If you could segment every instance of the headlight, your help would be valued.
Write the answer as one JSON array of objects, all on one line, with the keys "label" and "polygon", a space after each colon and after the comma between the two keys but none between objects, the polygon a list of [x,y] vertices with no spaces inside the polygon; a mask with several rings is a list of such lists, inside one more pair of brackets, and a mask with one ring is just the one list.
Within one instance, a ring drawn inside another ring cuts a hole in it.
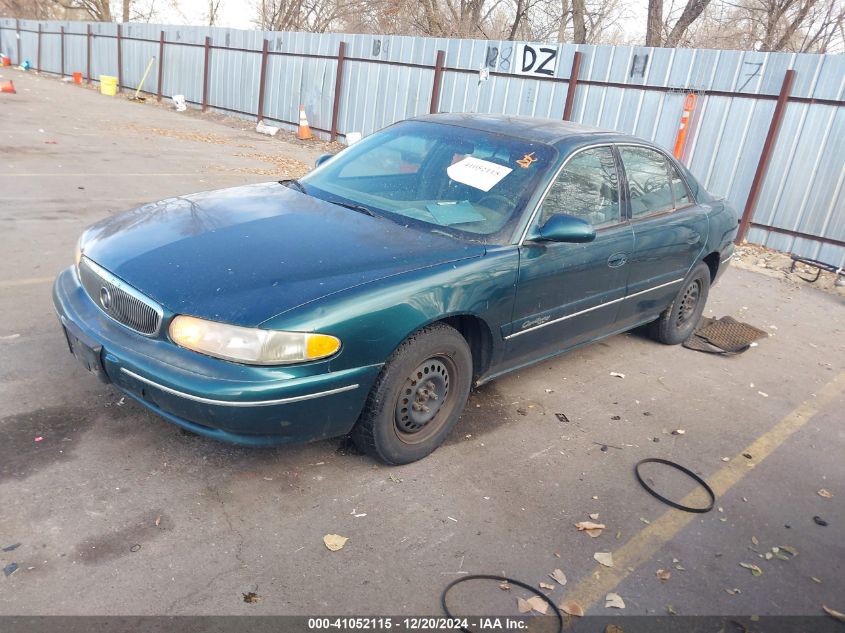
[{"label": "headlight", "polygon": [[172,321],[169,328],[170,337],[176,344],[194,351],[223,359],[249,364],[266,365],[275,365],[306,362],[328,357],[336,353],[341,348],[341,341],[335,337],[325,334],[276,331],[230,325],[183,315],[178,315]]}]

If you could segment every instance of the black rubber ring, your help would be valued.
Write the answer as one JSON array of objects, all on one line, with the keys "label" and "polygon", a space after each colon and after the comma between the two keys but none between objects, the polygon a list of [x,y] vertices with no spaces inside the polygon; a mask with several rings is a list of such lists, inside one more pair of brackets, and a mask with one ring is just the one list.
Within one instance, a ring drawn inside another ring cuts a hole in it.
[{"label": "black rubber ring", "polygon": [[[540,597],[551,606],[559,622],[558,633],[562,633],[563,629],[563,617],[559,609],[549,597],[533,587],[521,581],[501,576],[481,574],[462,576],[448,584],[444,589],[441,595],[441,605],[446,617],[458,619],[449,610],[447,606],[446,597],[449,591],[455,586],[463,582],[482,579],[487,580],[493,580],[503,582],[521,587]],[[460,630],[466,633],[472,633],[466,628],[461,625]]]},{"label": "black rubber ring", "polygon": [[[647,458],[638,462],[635,466],[635,476],[644,489],[653,496],[664,503],[674,508],[691,513],[705,513],[711,511],[714,507],[716,498],[715,494],[709,485],[700,477],[690,470],[674,462],[668,460],[657,458]],[[696,508],[684,506],[662,496],[649,486],[645,482],[641,476],[639,470],[640,466],[647,463],[654,463],[666,465],[676,469],[687,475],[703,487],[710,497],[710,502],[708,506],[701,508]]]}]

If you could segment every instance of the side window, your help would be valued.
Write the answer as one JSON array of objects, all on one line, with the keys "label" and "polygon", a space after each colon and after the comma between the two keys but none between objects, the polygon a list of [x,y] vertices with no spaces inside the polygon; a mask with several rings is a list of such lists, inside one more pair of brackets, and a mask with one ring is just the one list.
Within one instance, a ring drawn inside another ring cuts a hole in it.
[{"label": "side window", "polygon": [[655,150],[639,147],[621,146],[620,151],[628,182],[632,214],[633,218],[641,217],[671,210],[675,208],[675,194],[669,178],[669,165],[663,155]]},{"label": "side window", "polygon": [[402,136],[377,146],[346,166],[337,176],[343,178],[374,176],[386,176],[417,173],[429,151],[434,143],[432,139],[412,136]]},{"label": "side window", "polygon": [[539,225],[542,226],[552,215],[559,214],[573,215],[588,221],[596,228],[607,226],[620,221],[618,186],[618,175],[611,147],[600,147],[580,152],[570,159],[552,186],[541,207]]}]

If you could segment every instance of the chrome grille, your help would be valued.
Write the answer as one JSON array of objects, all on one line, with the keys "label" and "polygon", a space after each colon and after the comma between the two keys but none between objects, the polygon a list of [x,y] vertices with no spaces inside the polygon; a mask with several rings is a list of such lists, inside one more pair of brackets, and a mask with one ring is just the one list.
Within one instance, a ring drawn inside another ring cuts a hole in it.
[{"label": "chrome grille", "polygon": [[95,263],[84,256],[79,263],[79,273],[82,284],[92,301],[112,319],[142,334],[150,336],[158,332],[163,314],[161,308],[136,290]]}]

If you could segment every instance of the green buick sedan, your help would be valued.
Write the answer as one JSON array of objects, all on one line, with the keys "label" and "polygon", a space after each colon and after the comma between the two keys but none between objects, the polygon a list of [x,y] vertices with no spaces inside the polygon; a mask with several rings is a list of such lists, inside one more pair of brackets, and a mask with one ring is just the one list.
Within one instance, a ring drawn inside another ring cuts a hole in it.
[{"label": "green buick sedan", "polygon": [[326,158],[305,178],[192,194],[145,205],[96,223],[80,237],[75,264],[60,273],[54,285],[54,302],[71,351],[91,372],[172,423],[214,439],[256,446],[313,440],[349,434],[363,451],[393,465],[424,458],[442,443],[459,419],[473,385],[646,323],[657,342],[676,345],[690,336],[698,323],[711,287],[731,258],[737,223],[735,210],[705,190],[683,165],[656,145],[637,138],[552,120],[472,114],[438,114],[398,123]]}]

